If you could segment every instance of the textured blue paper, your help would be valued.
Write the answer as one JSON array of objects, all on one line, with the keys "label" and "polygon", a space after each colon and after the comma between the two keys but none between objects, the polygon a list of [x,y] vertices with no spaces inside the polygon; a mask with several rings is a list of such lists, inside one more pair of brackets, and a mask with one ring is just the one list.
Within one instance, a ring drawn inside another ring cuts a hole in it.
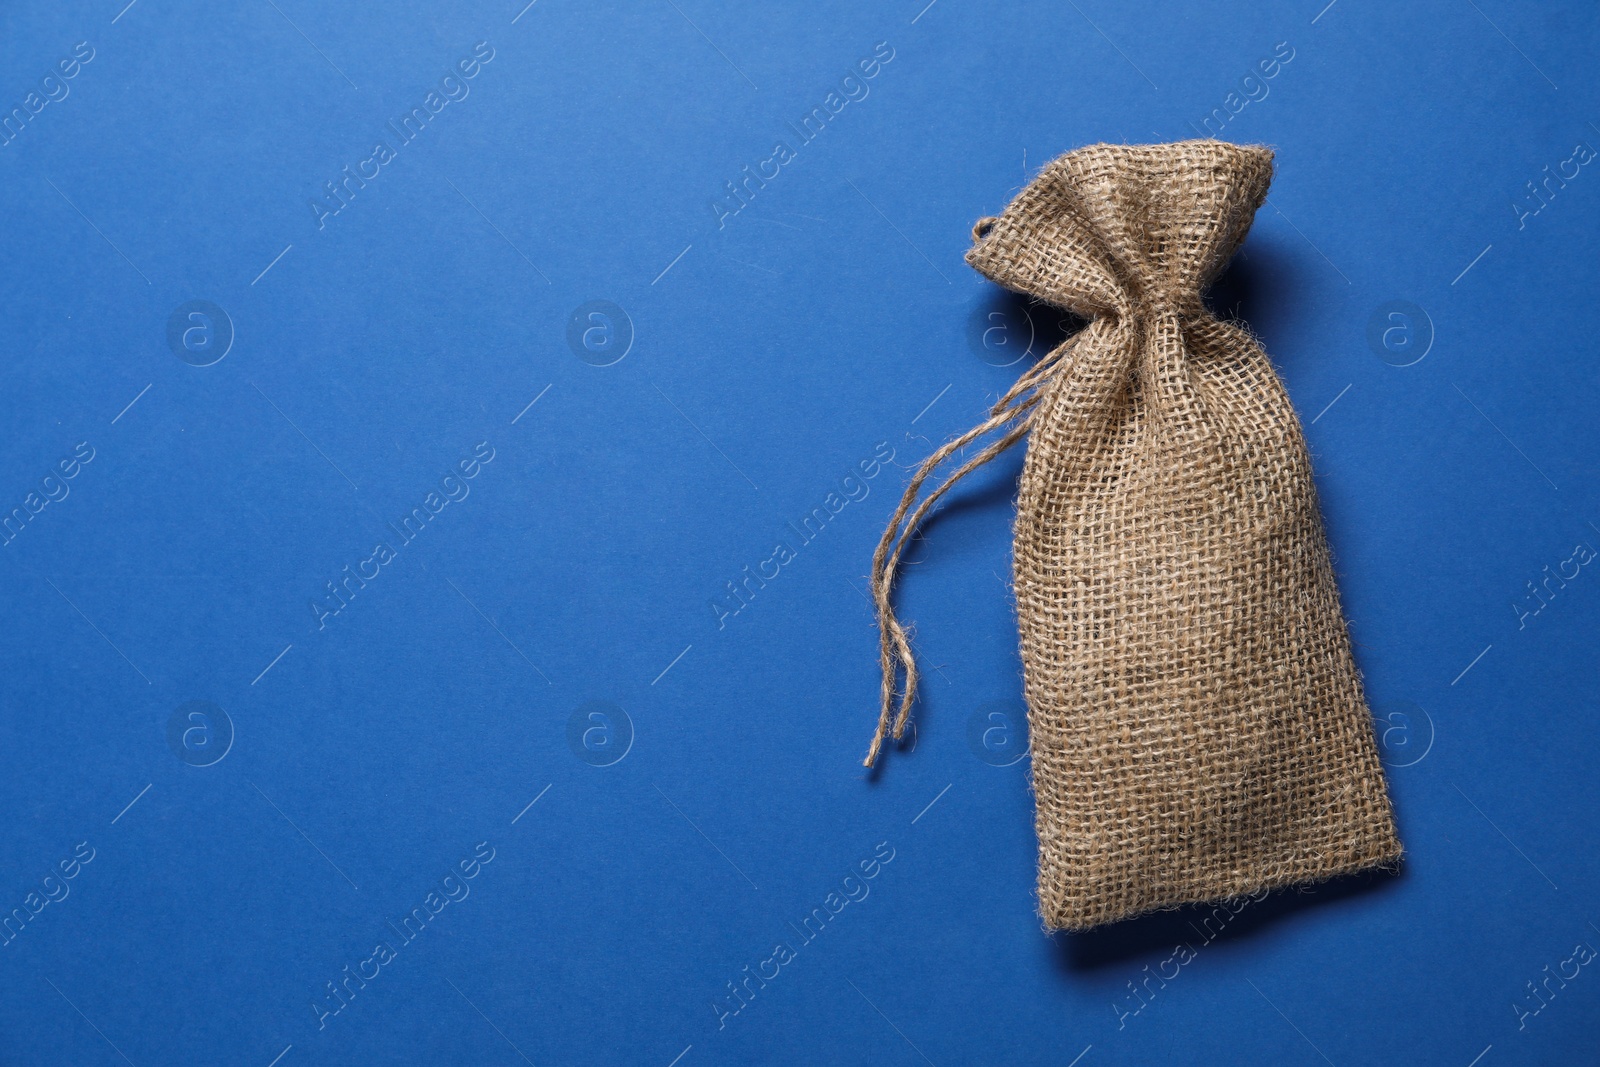
[{"label": "textured blue paper", "polygon": [[[1600,515],[1595,457],[1600,16],[1588,5],[1456,0],[1411,4],[926,4],[505,3],[349,5],[118,1],[13,7],[0,14],[4,242],[0,572],[10,624],[0,633],[0,1060],[8,1064],[1142,1064],[1585,1063],[1600,1019],[1600,864],[1594,846]],[[877,710],[877,642],[863,576],[911,464],[970,425],[1064,327],[979,280],[962,262],[970,231],[1055,155],[1087,142],[1174,140],[1200,132],[1278,148],[1273,195],[1213,302],[1260,333],[1303,418],[1408,856],[1404,870],[1251,902],[1236,915],[1192,908],[1070,938],[1041,932],[1008,566],[1017,454],[970,480],[929,526],[901,591],[928,675],[915,744],[870,777],[859,766]]]}]

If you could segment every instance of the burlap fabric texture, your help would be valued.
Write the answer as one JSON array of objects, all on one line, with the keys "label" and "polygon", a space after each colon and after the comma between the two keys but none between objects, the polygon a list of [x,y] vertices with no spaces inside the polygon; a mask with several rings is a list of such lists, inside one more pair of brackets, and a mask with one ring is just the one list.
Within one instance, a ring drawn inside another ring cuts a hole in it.
[{"label": "burlap fabric texture", "polygon": [[[1077,313],[1089,324],[1025,373],[983,424],[935,452],[916,474],[875,558],[873,588],[882,628],[883,709],[866,763],[871,766],[887,733],[902,737],[917,688],[910,638],[895,616],[889,595],[906,541],[928,510],[960,477],[1026,437],[1015,528],[1014,576],[1037,814],[1040,911],[1047,927],[1080,930],[1146,912],[1396,864],[1402,852],[1339,599],[1301,427],[1279,378],[1251,333],[1210,313],[1200,297],[1242,242],[1272,178],[1272,152],[1262,147],[1193,141],[1149,146],[1095,145],[1072,151],[1047,166],[998,217],[979,222],[967,262],[998,284]],[[958,451],[987,436],[994,439],[918,503],[925,481]]]}]

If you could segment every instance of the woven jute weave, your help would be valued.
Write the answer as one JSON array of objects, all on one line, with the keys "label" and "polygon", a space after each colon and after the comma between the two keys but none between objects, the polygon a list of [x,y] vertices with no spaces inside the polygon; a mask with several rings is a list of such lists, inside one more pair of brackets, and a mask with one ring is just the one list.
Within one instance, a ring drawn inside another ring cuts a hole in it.
[{"label": "woven jute weave", "polygon": [[[1055,159],[998,217],[979,222],[967,262],[1003,286],[1079,314],[1089,324],[1029,369],[983,424],[935,452],[917,473],[875,557],[874,594],[882,626],[883,704],[869,766],[887,733],[902,737],[917,687],[910,638],[894,614],[889,594],[907,539],[955,480],[1026,438],[1015,526],[1014,577],[1037,812],[1040,911],[1047,927],[1080,930],[1146,912],[1397,864],[1402,852],[1336,586],[1302,429],[1274,368],[1250,332],[1213,316],[1200,297],[1244,239],[1273,175],[1271,150],[1209,141],[1144,146],[1093,145]],[[917,505],[924,481],[967,444],[998,435]]]}]

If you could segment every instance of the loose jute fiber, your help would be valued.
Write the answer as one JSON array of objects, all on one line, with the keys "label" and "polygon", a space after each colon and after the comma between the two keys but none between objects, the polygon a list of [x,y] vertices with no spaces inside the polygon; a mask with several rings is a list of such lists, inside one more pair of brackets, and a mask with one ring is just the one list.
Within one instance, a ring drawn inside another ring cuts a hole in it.
[{"label": "loose jute fiber", "polygon": [[[1037,811],[1040,909],[1047,927],[1079,930],[1157,909],[1224,898],[1396,863],[1402,852],[1339,599],[1300,423],[1272,366],[1250,332],[1213,316],[1200,298],[1244,239],[1272,177],[1272,151],[1210,140],[1146,146],[1093,145],[1055,159],[999,216],[979,222],[967,262],[994,282],[1083,316],[1089,325],[1039,360],[996,405],[988,421],[936,451],[915,475],[874,559],[873,589],[882,629],[883,707],[866,763],[872,765],[887,734],[903,736],[918,682],[910,642],[891,605],[890,592],[905,544],[927,512],[959,478],[1026,437],[1015,528],[1014,576]],[[918,504],[923,484],[954,453],[991,433],[999,435]]]}]

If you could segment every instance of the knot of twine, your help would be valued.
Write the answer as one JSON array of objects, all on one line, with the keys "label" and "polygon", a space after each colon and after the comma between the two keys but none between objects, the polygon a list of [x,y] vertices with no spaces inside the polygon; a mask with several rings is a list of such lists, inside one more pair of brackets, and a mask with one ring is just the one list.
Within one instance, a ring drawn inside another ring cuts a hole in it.
[{"label": "knot of twine", "polygon": [[[1028,434],[1043,383],[1061,363],[1077,339],[1074,335],[1043,357],[992,407],[987,420],[936,450],[919,466],[875,551],[871,581],[872,596],[880,621],[881,713],[863,766],[873,767],[886,737],[902,740],[916,695],[918,674],[908,632],[896,617],[891,598],[892,586],[906,546],[932,507],[963,477],[994,459]],[[952,455],[976,440],[1003,429],[1005,433],[949,475],[938,488],[917,504],[923,485]],[[974,228],[974,237],[981,240],[995,219],[981,219]]]}]

